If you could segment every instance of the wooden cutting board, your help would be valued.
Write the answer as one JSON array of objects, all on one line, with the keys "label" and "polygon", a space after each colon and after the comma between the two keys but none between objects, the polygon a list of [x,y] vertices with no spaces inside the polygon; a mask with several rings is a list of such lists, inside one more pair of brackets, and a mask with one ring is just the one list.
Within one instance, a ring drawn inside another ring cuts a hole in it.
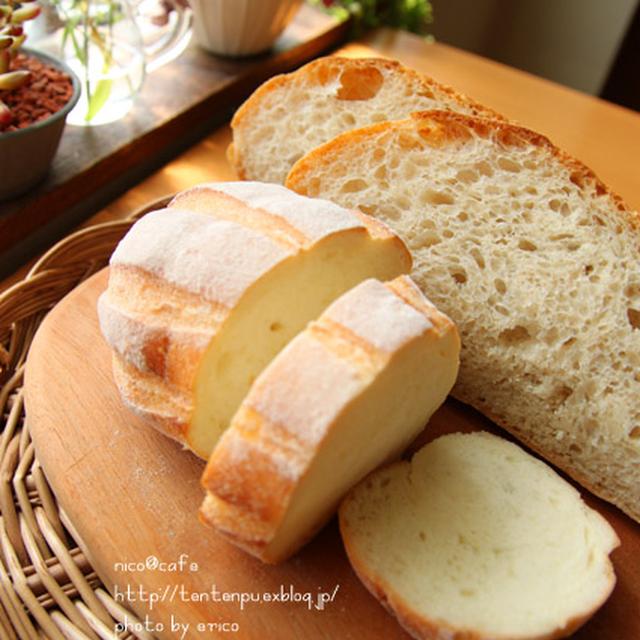
[{"label": "wooden cutting board", "polygon": [[[334,520],[299,555],[279,566],[266,566],[227,543],[197,521],[196,514],[202,495],[198,481],[204,464],[171,441],[156,433],[123,407],[111,377],[110,354],[100,334],[95,310],[97,297],[106,288],[106,270],[89,279],[60,302],[43,323],[33,343],[25,372],[27,419],[38,457],[61,505],[80,536],[96,570],[118,600],[124,599],[155,634],[166,639],[229,637],[248,639],[408,639],[396,622],[360,584],[347,561]],[[586,500],[606,516],[616,530],[623,544],[613,555],[618,581],[612,597],[589,623],[573,636],[581,640],[632,640],[640,637],[640,527],[616,509],[585,493]],[[462,404],[449,401],[433,418],[420,442],[451,430],[496,429],[486,419]],[[241,605],[237,596],[263,599]],[[184,565],[171,566],[182,558]]]}]

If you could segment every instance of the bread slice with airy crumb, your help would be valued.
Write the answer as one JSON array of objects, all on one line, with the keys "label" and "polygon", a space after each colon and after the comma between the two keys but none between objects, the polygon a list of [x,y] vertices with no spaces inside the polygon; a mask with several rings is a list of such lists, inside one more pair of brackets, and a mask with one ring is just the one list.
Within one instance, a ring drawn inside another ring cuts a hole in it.
[{"label": "bread slice with airy crumb", "polygon": [[356,207],[389,224],[407,243],[414,257],[413,278],[431,300],[458,324],[462,338],[461,370],[453,395],[479,409],[600,496],[614,503],[640,521],[640,297],[639,218],[588,169],[534,132],[506,123],[442,112],[427,112],[402,121],[378,124],[342,135],[301,159],[291,171],[286,185],[302,194],[324,197],[345,206]]},{"label": "bread slice with airy crumb", "polygon": [[407,117],[411,112],[429,109],[448,109],[462,113],[498,117],[495,113],[450,88],[393,61],[376,58],[357,59],[337,57],[326,57],[315,60],[295,72],[274,77],[262,85],[237,111],[232,121],[233,143],[229,150],[229,159],[241,179],[283,183],[293,163],[307,152],[342,132],[376,122]]},{"label": "bread slice with airy crumb", "polygon": [[349,493],[339,509],[340,528],[350,562],[366,586],[416,639],[530,640],[566,637],[585,622],[609,596],[616,581],[609,554],[620,543],[614,531],[602,517],[583,503],[577,491],[546,465],[523,451],[516,445],[486,433],[445,435],[422,448],[411,460],[376,471]]},{"label": "bread slice with airy crumb", "polygon": [[271,363],[258,378],[210,458],[202,480],[207,492],[200,517],[236,544],[268,563],[282,561],[299,549],[334,512],[345,493],[376,466],[398,457],[425,426],[430,416],[445,399],[454,382],[458,368],[459,338],[454,324],[425,299],[410,278],[402,276],[386,284],[371,278],[344,294],[302,332]]}]

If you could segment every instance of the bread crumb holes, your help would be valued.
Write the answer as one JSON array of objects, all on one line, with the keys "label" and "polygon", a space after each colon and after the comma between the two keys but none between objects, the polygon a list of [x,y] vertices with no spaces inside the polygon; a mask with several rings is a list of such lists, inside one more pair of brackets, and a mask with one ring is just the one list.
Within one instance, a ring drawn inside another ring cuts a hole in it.
[{"label": "bread crumb holes", "polygon": [[366,181],[361,179],[353,179],[349,180],[343,184],[340,190],[341,193],[351,193],[361,191],[367,188],[368,185]]},{"label": "bread crumb holes", "polygon": [[461,285],[467,283],[467,275],[465,271],[460,269],[451,270],[450,274],[456,283]]},{"label": "bread crumb holes", "polygon": [[518,248],[524,251],[535,251],[537,250],[537,246],[535,244],[530,241],[525,239],[521,239],[518,244]]},{"label": "bread crumb holes", "polygon": [[633,330],[640,329],[640,310],[635,309],[631,308],[627,308],[627,315],[628,321],[631,326]]},{"label": "bread crumb holes", "polygon": [[499,341],[505,345],[518,344],[531,338],[530,334],[526,327],[521,325],[517,325],[512,328],[503,330],[499,335]]},{"label": "bread crumb holes", "polygon": [[425,204],[438,205],[442,205],[444,204],[449,205],[454,204],[455,200],[451,195],[446,193],[429,189],[424,191],[423,191],[420,197],[421,201]]}]

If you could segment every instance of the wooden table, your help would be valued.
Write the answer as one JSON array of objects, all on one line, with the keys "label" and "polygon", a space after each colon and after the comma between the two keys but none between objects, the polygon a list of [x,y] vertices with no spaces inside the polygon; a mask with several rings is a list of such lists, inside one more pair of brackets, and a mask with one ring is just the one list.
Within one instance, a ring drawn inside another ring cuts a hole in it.
[{"label": "wooden table", "polygon": [[[640,115],[586,96],[498,64],[456,50],[441,44],[428,44],[419,38],[387,30],[379,30],[344,48],[341,53],[352,56],[379,55],[392,57],[448,83],[508,116],[549,136],[552,140],[589,165],[635,208],[640,208],[640,184],[638,173],[637,151],[640,147]],[[230,141],[230,129],[225,125],[118,198],[86,222],[83,226],[123,218],[132,211],[152,200],[203,181],[226,180],[235,178],[225,159],[225,151]],[[637,623],[637,598],[628,611],[629,619]],[[0,285],[0,289],[24,275],[26,267]],[[592,626],[586,637],[601,637],[597,626]],[[48,379],[63,379],[65,367],[58,376],[47,370]],[[76,387],[67,384],[67,390],[74,395]],[[56,358],[46,360],[61,366]],[[627,638],[636,637],[638,633],[632,632]],[[111,421],[114,414],[106,412]],[[50,394],[57,402],[59,396]],[[623,605],[631,601],[622,599]]]},{"label": "wooden table", "polygon": [[[546,135],[555,143],[588,165],[635,209],[640,209],[640,114],[628,110],[503,65],[439,43],[429,43],[413,35],[382,28],[339,50],[340,55],[357,56],[382,56],[394,58],[462,91],[511,118]],[[81,226],[124,217],[133,210],[151,200],[203,181],[226,180],[235,178],[224,157],[230,138],[229,126],[223,126],[112,202]],[[24,267],[2,283],[2,289],[23,276],[26,271]]]}]

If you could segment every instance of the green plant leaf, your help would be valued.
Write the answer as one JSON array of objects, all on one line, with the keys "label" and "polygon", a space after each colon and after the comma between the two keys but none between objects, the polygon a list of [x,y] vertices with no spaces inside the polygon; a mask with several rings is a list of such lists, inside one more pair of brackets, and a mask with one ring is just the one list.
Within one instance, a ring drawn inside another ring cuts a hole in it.
[{"label": "green plant leaf", "polygon": [[13,42],[10,48],[10,50],[15,53],[14,54],[18,51],[25,41],[27,36],[26,37],[26,33],[21,35],[13,37]]},{"label": "green plant leaf", "polygon": [[70,19],[65,25],[64,29],[62,45],[64,47],[67,39],[70,38],[75,54],[82,65],[86,67],[87,63],[85,52],[82,46],[80,45],[76,36],[76,29],[79,23],[79,17],[75,17]]},{"label": "green plant leaf", "polygon": [[18,70],[10,72],[2,73],[0,76],[0,89],[5,90],[12,90],[23,86],[30,77],[30,72],[23,70]]},{"label": "green plant leaf", "polygon": [[433,21],[433,9],[430,0],[307,0],[308,3],[329,13],[341,20],[352,18],[352,30],[354,35],[360,34],[363,30],[381,26],[389,26],[408,30],[421,35],[426,35],[429,31],[429,26]]},{"label": "green plant leaf", "polygon": [[112,80],[108,79],[102,79],[97,83],[95,91],[92,94],[89,100],[88,105],[87,112],[85,116],[85,121],[90,122],[98,113],[108,99],[112,88]]},{"label": "green plant leaf", "polygon": [[30,6],[22,7],[13,11],[11,22],[14,24],[20,24],[28,20],[34,19],[40,14],[41,10],[40,6],[36,5],[32,5]]}]

